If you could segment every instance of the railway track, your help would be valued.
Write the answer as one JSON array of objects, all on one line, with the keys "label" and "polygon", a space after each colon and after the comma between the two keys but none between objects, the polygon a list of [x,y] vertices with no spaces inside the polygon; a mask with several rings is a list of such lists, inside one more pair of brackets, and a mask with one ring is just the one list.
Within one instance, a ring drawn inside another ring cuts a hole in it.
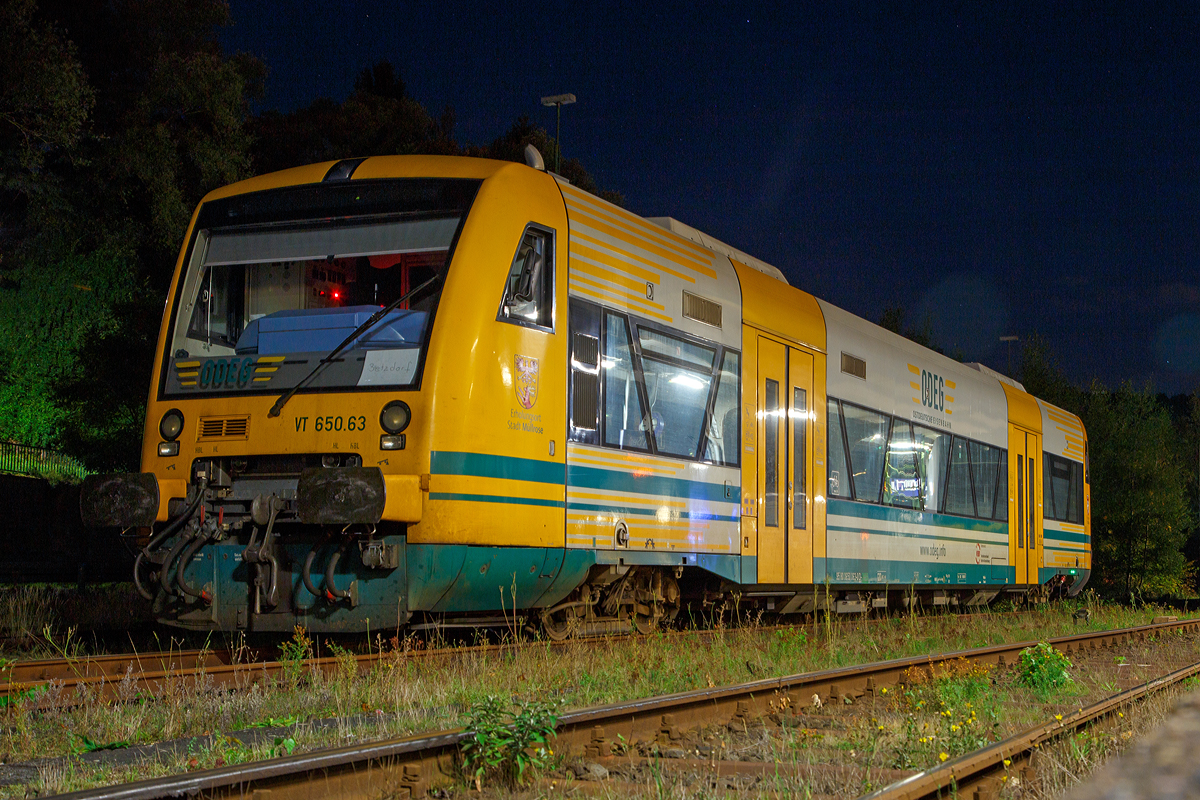
[{"label": "railway track", "polygon": [[1124,708],[1156,692],[1200,674],[1200,661],[1141,685],[1111,695],[1074,713],[1053,718],[994,744],[902,779],[866,796],[862,800],[930,800],[944,796],[951,788],[959,796],[989,800],[999,797],[1003,784],[1015,776],[1022,782],[1032,783],[1037,777],[1038,748],[1059,738],[1105,720]]},{"label": "railway track", "polygon": [[[319,672],[332,675],[345,667],[340,657],[309,658],[298,661],[268,660],[238,661],[230,650],[182,650],[158,652],[91,656],[14,662],[0,673],[0,704],[21,698],[44,707],[71,705],[84,689],[90,697],[111,701],[158,696],[173,683],[201,680],[210,688],[243,689],[257,682],[278,679],[284,674]],[[518,651],[538,647],[559,648],[590,641],[610,641],[628,638],[633,634],[618,634],[589,639],[560,641],[526,640],[508,643],[439,648],[379,651],[353,656],[360,672],[367,672],[384,659],[433,659]],[[667,631],[666,636],[708,637],[722,634],[721,630]],[[762,631],[805,629],[813,632],[820,627],[816,622],[805,625],[762,626]],[[960,614],[955,620],[965,621],[977,616],[998,616],[997,611],[983,614]],[[871,625],[888,618],[868,618],[855,621],[856,626]],[[52,683],[60,687],[62,691],[47,692]],[[1021,614],[1031,612],[1015,611],[1000,613]]]},{"label": "railway track", "polygon": [[[913,657],[693,691],[585,709],[560,715],[555,746],[562,752],[603,761],[632,755],[638,745],[651,747],[657,759],[683,740],[688,730],[716,723],[748,727],[752,722],[804,705],[856,700],[881,693],[904,680],[909,671],[965,659],[982,664],[1013,664],[1022,650],[1036,643],[1027,641],[929,656]],[[202,771],[63,795],[72,800],[142,800],[203,794],[207,797],[270,796],[272,800],[294,797],[419,797],[437,785],[460,780],[459,749],[472,733],[456,730],[312,752],[249,764]],[[979,775],[980,786],[997,777],[990,769],[1007,758],[1011,763],[1056,731],[1042,726],[989,747],[987,756],[972,754],[902,780],[887,789],[900,794],[878,796],[911,798],[928,796],[953,781],[961,787],[969,775]],[[1200,631],[1200,620],[1182,620],[1119,630],[1084,633],[1049,640],[1060,651],[1086,654],[1178,631],[1193,634]],[[1105,714],[1148,693],[1200,671],[1196,664],[1056,721],[1058,731]],[[680,765],[743,773],[773,769],[760,763],[691,759],[683,751]],[[875,779],[895,777],[881,770]]]}]

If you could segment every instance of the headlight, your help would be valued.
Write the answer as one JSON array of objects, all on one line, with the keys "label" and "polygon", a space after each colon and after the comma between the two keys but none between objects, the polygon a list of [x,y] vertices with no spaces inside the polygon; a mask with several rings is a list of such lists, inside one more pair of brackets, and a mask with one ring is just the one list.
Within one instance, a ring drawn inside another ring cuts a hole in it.
[{"label": "headlight", "polygon": [[182,413],[177,409],[170,409],[163,416],[160,422],[159,430],[163,439],[167,441],[173,441],[178,438],[182,431],[184,424],[184,419]]},{"label": "headlight", "polygon": [[386,404],[380,415],[380,423],[383,429],[391,434],[397,434],[405,430],[411,420],[411,410],[405,402],[397,400]]}]

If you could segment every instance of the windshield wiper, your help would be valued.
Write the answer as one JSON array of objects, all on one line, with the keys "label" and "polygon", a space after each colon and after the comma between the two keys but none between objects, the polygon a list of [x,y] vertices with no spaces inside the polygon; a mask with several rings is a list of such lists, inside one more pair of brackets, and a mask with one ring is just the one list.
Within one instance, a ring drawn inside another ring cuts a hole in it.
[{"label": "windshield wiper", "polygon": [[441,279],[443,274],[438,273],[424,282],[403,295],[393,302],[377,311],[336,347],[320,360],[309,374],[277,399],[267,414],[269,418],[279,416],[283,407],[291,398],[294,394],[307,385],[324,366],[332,361],[349,345],[377,323],[381,319],[417,293]]}]

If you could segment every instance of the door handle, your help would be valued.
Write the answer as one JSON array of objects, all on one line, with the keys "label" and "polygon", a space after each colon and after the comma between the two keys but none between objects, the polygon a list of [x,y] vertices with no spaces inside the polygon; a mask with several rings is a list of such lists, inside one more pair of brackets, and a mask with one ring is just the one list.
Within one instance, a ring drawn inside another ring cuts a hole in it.
[{"label": "door handle", "polygon": [[794,502],[794,496],[793,485],[791,481],[787,481],[787,500],[789,512],[793,510]]}]

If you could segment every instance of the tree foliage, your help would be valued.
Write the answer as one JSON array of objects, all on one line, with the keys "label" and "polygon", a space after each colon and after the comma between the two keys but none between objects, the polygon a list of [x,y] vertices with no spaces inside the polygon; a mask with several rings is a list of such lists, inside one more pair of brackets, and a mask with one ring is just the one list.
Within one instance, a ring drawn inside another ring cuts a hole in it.
[{"label": "tree foliage", "polygon": [[220,0],[117,0],[103,4],[63,0],[0,0],[0,269],[0,415],[0,439],[68,449],[95,468],[134,468],[140,443],[142,410],[162,301],[192,209],[206,191],[249,175],[249,138],[244,126],[249,100],[264,75],[261,65],[247,57],[221,54],[215,29],[228,21],[228,7]]},{"label": "tree foliage", "polygon": [[[436,118],[408,94],[400,72],[384,60],[360,71],[353,92],[343,103],[325,99],[289,114],[250,115],[250,101],[261,94],[267,72],[252,56],[223,54],[215,34],[230,19],[225,0],[112,0],[102,3],[71,0],[0,0],[0,440],[65,449],[96,469],[136,469],[142,429],[146,387],[163,303],[191,213],[206,192],[258,173],[333,159],[393,154],[465,154],[522,161],[526,142],[553,156],[553,139],[524,117],[490,145],[466,148],[454,142],[454,111],[447,107]],[[578,186],[595,191],[595,183],[576,159],[566,161],[562,172]]]},{"label": "tree foliage", "polygon": [[1093,555],[1092,586],[1113,597],[1180,595],[1193,592],[1192,575],[1182,549],[1195,524],[1188,500],[1190,461],[1185,454],[1186,431],[1177,426],[1165,404],[1147,387],[1137,388],[1127,382],[1113,391],[1095,381],[1085,390],[1072,385],[1055,362],[1044,339],[1034,336],[1025,343],[1019,376],[1028,392],[1080,416],[1087,431]]}]

